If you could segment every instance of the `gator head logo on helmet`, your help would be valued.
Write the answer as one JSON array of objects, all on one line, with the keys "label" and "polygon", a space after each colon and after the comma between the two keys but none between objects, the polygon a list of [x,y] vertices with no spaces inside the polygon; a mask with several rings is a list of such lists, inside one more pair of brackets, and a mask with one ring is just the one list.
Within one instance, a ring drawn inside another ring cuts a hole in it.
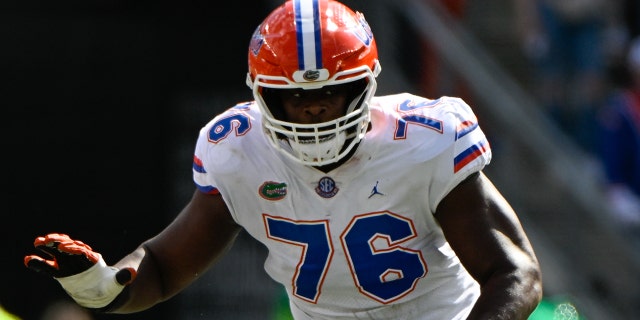
[{"label": "gator head logo on helmet", "polygon": [[304,72],[303,77],[305,80],[310,81],[315,81],[319,79],[320,77],[320,71],[318,70],[308,70]]}]

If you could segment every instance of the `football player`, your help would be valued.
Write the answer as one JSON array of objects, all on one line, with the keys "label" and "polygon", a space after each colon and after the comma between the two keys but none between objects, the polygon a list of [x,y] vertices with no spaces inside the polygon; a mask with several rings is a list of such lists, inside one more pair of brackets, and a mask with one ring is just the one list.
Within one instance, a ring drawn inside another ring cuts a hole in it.
[{"label": "football player", "polygon": [[491,159],[491,148],[470,106],[459,98],[443,97],[433,100],[407,93],[375,97],[376,79],[381,70],[374,36],[363,15],[334,0],[292,0],[277,7],[255,31],[249,45],[247,83],[256,99],[230,107],[201,128],[195,149],[193,175],[196,189],[191,199],[171,224],[114,265],[108,265],[91,247],[64,234],[53,233],[36,239],[35,246],[46,254],[25,256],[26,267],[53,276],[79,305],[105,312],[131,313],[146,309],[179,293],[201,275],[228,249],[242,229],[268,248],[269,253],[264,265],[266,272],[286,289],[294,319],[527,319],[542,297],[539,262],[515,212],[482,171]]}]

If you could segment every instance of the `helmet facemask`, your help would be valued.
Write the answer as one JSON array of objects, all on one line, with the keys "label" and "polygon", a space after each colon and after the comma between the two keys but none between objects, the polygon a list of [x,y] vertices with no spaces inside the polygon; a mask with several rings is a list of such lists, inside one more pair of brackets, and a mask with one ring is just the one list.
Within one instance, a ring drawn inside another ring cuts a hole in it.
[{"label": "helmet facemask", "polygon": [[376,89],[376,81],[372,71],[367,68],[362,68],[367,70],[357,77],[351,78],[347,81],[341,80],[327,81],[328,85],[338,85],[349,86],[346,111],[344,115],[334,120],[312,124],[301,124],[286,121],[280,103],[273,93],[273,89],[279,90],[297,88],[309,90],[323,88],[316,83],[312,86],[305,86],[279,85],[271,83],[261,82],[260,75],[252,85],[254,97],[263,114],[263,127],[271,144],[289,158],[304,165],[321,166],[337,162],[346,156],[360,141],[364,137],[370,121],[369,102]]}]

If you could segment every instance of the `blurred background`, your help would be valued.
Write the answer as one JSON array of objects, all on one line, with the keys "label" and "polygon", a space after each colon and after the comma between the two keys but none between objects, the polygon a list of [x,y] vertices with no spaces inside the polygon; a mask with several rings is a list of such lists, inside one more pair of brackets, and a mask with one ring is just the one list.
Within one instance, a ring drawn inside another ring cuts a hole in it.
[{"label": "blurred background", "polygon": [[[3,229],[0,302],[9,319],[287,319],[284,293],[263,271],[264,248],[242,232],[230,253],[196,283],[178,296],[147,311],[131,315],[92,315],[77,309],[55,281],[27,270],[22,263],[24,255],[33,253],[33,238],[51,232],[64,232],[91,245],[111,264],[168,224],[193,193],[191,170],[192,153],[199,128],[221,111],[252,96],[245,84],[247,47],[254,28],[281,0],[223,3],[202,0],[169,2],[108,0],[5,0],[0,3],[0,56],[3,164]],[[494,151],[494,160],[486,171],[514,206],[532,240],[544,271],[545,301],[531,319],[555,319],[563,312],[577,319],[632,319],[640,316],[640,178],[640,111],[640,75],[640,46],[634,51],[634,40],[640,33],[640,5],[637,1],[465,0],[352,0],[343,2],[366,15],[378,42],[382,67],[378,95],[407,91],[433,98],[443,95],[460,96],[473,107]]]}]

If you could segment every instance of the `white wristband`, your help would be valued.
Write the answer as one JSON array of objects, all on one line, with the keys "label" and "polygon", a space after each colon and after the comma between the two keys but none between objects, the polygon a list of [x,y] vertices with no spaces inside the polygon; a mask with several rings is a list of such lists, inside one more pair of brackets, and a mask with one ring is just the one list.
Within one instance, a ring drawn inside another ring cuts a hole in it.
[{"label": "white wristband", "polygon": [[83,272],[75,275],[56,279],[64,289],[79,305],[89,308],[101,308],[106,306],[114,300],[123,290],[124,286],[119,284],[116,279],[118,268],[107,266],[101,255],[99,260],[95,265]]}]

